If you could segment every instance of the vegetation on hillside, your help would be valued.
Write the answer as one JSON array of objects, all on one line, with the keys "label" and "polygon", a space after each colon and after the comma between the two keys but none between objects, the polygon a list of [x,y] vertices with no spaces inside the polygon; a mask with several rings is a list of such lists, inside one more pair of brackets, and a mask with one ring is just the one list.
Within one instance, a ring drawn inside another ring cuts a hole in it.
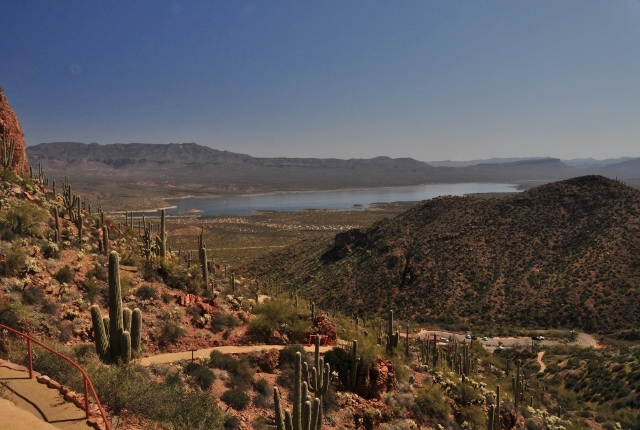
[{"label": "vegetation on hillside", "polygon": [[592,332],[609,332],[639,326],[640,319],[640,192],[619,182],[596,176],[587,176],[541,186],[517,195],[493,199],[442,197],[427,201],[396,217],[378,222],[366,230],[355,230],[329,238],[300,243],[260,259],[247,268],[257,277],[277,280],[326,308],[362,315],[379,315],[390,309],[397,309],[402,317],[425,323],[464,329],[482,327],[487,333],[497,333],[509,327],[549,328],[558,327],[580,328]]}]

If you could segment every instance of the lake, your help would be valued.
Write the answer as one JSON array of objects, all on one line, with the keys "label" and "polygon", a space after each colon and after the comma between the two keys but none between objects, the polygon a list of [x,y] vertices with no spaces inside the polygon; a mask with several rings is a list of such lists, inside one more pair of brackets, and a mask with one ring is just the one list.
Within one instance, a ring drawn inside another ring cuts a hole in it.
[{"label": "lake", "polygon": [[251,215],[254,210],[294,211],[306,209],[328,209],[339,210],[356,209],[353,205],[362,205],[361,209],[368,207],[373,203],[386,203],[400,201],[421,201],[445,195],[461,196],[472,193],[512,193],[518,191],[515,185],[505,184],[475,183],[456,183],[452,184],[434,184],[415,186],[314,192],[282,193],[263,195],[229,196],[198,198],[189,198],[168,200],[169,204],[177,207],[167,210],[167,215],[180,215],[191,209],[200,210],[199,215],[216,215],[220,214]]}]

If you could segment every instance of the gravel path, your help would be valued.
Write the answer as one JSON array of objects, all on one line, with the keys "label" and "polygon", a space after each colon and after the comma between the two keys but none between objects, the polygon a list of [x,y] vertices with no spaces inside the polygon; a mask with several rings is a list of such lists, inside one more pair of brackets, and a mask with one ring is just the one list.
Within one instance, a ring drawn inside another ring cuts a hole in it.
[{"label": "gravel path", "polygon": [[[212,351],[216,350],[226,354],[247,354],[256,351],[265,351],[271,349],[281,349],[285,347],[284,345],[244,345],[242,346],[223,346],[191,351],[163,354],[141,358],[140,363],[144,365],[175,362],[182,360],[186,360],[197,359],[203,357],[208,358]],[[320,353],[323,354],[332,349],[333,345],[324,347],[320,346]],[[315,346],[304,346],[306,352],[315,352]]]},{"label": "gravel path", "polygon": [[545,369],[546,369],[546,365],[543,363],[542,358],[545,352],[546,351],[539,351],[537,357],[537,361],[540,367],[540,369],[538,373],[544,373]]}]

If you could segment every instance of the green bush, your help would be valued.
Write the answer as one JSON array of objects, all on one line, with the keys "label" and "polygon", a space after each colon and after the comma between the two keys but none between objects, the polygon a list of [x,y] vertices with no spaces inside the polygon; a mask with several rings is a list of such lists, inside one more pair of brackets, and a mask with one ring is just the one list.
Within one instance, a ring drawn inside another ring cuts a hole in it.
[{"label": "green bush", "polygon": [[157,288],[147,285],[143,285],[137,289],[135,293],[136,296],[142,300],[146,300],[155,299],[158,297],[158,293]]},{"label": "green bush", "polygon": [[41,303],[44,299],[45,294],[43,288],[35,286],[36,285],[31,285],[25,289],[22,293],[22,302],[28,305],[32,305]]},{"label": "green bush", "polygon": [[6,215],[6,224],[15,234],[25,234],[38,236],[42,236],[42,231],[43,223],[49,218],[49,214],[46,210],[39,207],[33,203],[25,201],[15,201],[12,205]]},{"label": "green bush", "polygon": [[4,263],[0,265],[0,271],[3,275],[10,276],[17,272],[22,272],[26,270],[27,259],[29,255],[28,250],[22,243],[22,240],[16,239],[11,243],[11,247],[6,254],[6,259]]},{"label": "green bush", "polygon": [[68,284],[72,282],[74,278],[74,274],[69,265],[65,265],[65,266],[61,268],[54,274],[54,278],[59,282],[62,284],[62,283],[66,283]]},{"label": "green bush", "polygon": [[222,394],[221,399],[224,402],[232,408],[239,411],[245,409],[248,405],[250,401],[250,397],[243,389],[239,388],[235,388],[227,391]]},{"label": "green bush", "polygon": [[213,333],[218,333],[225,330],[230,329],[237,327],[241,324],[239,320],[232,314],[223,314],[222,312],[218,312],[211,317],[210,326]]},{"label": "green bush", "polygon": [[255,391],[259,394],[263,396],[267,396],[271,394],[272,390],[267,380],[263,378],[261,378],[254,382],[253,387]]},{"label": "green bush", "polygon": [[451,406],[445,401],[446,393],[437,385],[426,383],[416,394],[416,403],[422,411],[438,419],[447,420],[452,412]]},{"label": "green bush", "polygon": [[180,326],[179,324],[174,321],[168,320],[170,321],[165,321],[160,330],[159,340],[159,344],[161,347],[165,347],[171,344],[177,343],[179,339],[185,335],[186,333],[185,329]]},{"label": "green bush", "polygon": [[194,383],[204,391],[208,391],[211,387],[215,380],[215,376],[213,372],[208,368],[193,362],[189,362],[184,369],[184,373],[188,375],[192,379]]}]

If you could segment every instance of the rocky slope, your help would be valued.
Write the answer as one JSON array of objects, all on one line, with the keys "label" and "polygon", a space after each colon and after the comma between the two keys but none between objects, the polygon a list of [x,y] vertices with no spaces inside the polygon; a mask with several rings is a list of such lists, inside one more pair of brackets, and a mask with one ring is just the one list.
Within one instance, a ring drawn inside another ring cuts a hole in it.
[{"label": "rocky slope", "polygon": [[25,177],[29,175],[29,165],[26,150],[26,146],[23,132],[17,117],[10,105],[4,93],[0,90],[0,137],[4,131],[7,141],[15,140],[13,162],[11,168],[20,176]]},{"label": "rocky slope", "polygon": [[325,308],[372,316],[394,308],[401,316],[432,323],[483,326],[494,329],[501,326],[554,327],[570,327],[603,332],[635,327],[640,323],[640,192],[619,182],[596,176],[585,176],[538,187],[521,194],[495,199],[444,197],[427,201],[397,217],[379,222],[366,231],[352,231],[338,235],[333,239],[297,245],[258,261],[250,268],[258,276],[280,279],[297,288]]}]

